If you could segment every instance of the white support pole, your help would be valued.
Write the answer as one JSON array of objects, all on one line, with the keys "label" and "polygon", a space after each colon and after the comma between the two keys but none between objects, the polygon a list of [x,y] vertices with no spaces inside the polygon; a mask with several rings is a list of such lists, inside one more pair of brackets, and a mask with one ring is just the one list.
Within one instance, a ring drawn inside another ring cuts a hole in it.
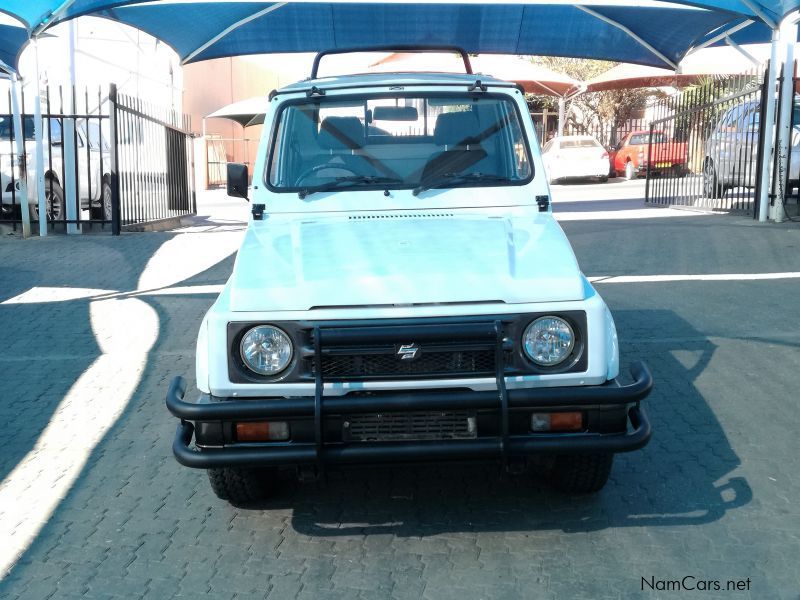
[{"label": "white support pole", "polygon": [[745,58],[753,65],[757,67],[762,63],[752,55],[745,50],[737,43],[733,39],[726,35],[725,40],[726,44],[728,45],[738,52]]},{"label": "white support pole", "polygon": [[759,221],[764,222],[768,219],[769,205],[769,194],[771,186],[771,176],[772,150],[774,143],[775,95],[775,88],[777,76],[778,58],[779,30],[774,29],[772,33],[771,55],[766,88],[766,111],[761,126],[765,128],[764,133],[764,141],[760,171],[759,208]]},{"label": "white support pole", "polygon": [[39,234],[41,238],[47,236],[47,217],[44,178],[43,123],[41,109],[41,91],[38,52],[38,42],[35,38],[33,42],[35,57],[35,64],[36,78],[34,102],[35,149],[35,178],[37,198],[39,209]]},{"label": "white support pole", "polygon": [[563,136],[564,127],[565,121],[566,105],[566,101],[563,96],[559,97],[558,106],[558,121],[557,125],[559,137]]},{"label": "white support pole", "polygon": [[[67,220],[77,220],[79,215],[78,208],[78,188],[76,162],[76,133],[75,129],[76,119],[68,117],[63,119],[62,132],[62,147],[65,175],[63,185],[64,194],[65,212]],[[67,92],[66,115],[74,115],[76,110],[75,101],[76,90],[75,53],[75,21],[70,19],[68,38],[69,44],[68,55],[70,78],[70,85]],[[76,223],[67,223],[66,230],[68,234],[77,234],[81,232]]]},{"label": "white support pole", "polygon": [[797,25],[792,16],[782,21],[780,31],[784,74],[781,89],[781,104],[779,108],[777,122],[777,140],[776,147],[778,151],[778,167],[775,175],[777,182],[777,193],[770,217],[777,222],[782,222],[785,218],[784,202],[786,193],[790,190],[785,189],[788,170],[790,169],[789,150],[793,133],[792,128],[792,113],[794,102],[794,48],[797,37]]},{"label": "white support pole", "polygon": [[19,193],[17,197],[20,204],[23,238],[30,237],[31,233],[30,224],[30,210],[28,198],[26,178],[27,173],[26,158],[26,153],[23,130],[23,122],[19,99],[19,90],[18,79],[16,73],[11,73],[11,87],[12,107],[14,126],[14,134],[16,150],[16,154],[14,162],[18,167],[18,171]]}]

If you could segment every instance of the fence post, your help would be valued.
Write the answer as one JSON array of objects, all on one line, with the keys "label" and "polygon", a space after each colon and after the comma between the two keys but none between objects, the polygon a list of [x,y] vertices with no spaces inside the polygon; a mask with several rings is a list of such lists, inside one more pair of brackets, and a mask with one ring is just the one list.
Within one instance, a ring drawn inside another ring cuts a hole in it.
[{"label": "fence post", "polygon": [[764,130],[764,150],[761,160],[760,169],[761,173],[760,188],[758,192],[758,221],[767,222],[770,200],[770,191],[771,175],[770,171],[771,163],[771,152],[774,145],[775,113],[775,97],[778,59],[777,54],[779,34],[776,28],[772,33],[771,54],[767,78],[766,90],[767,100],[765,111],[762,116],[761,125]]},{"label": "fence post", "polygon": [[24,137],[22,113],[24,106],[20,107],[18,78],[16,73],[11,73],[11,89],[12,109],[14,126],[13,128],[16,153],[14,162],[18,165],[19,173],[19,184],[20,208],[22,224],[23,238],[30,237],[31,233],[30,226],[30,209],[28,200],[27,185],[27,175],[26,154],[24,144]]},{"label": "fence post", "polygon": [[783,221],[785,217],[784,207],[788,187],[790,164],[789,155],[791,151],[792,117],[795,92],[794,87],[795,64],[794,57],[794,45],[797,38],[797,25],[790,19],[785,19],[781,24],[781,42],[783,53],[783,62],[780,98],[776,128],[777,142],[775,146],[777,151],[776,176],[779,187],[771,217],[777,222]]},{"label": "fence post", "polygon": [[651,155],[652,141],[654,129],[654,123],[651,121],[649,129],[648,146],[647,159],[645,191],[645,203],[649,203],[649,196],[651,177]]},{"label": "fence post", "polygon": [[109,89],[109,131],[111,139],[110,166],[110,178],[112,201],[111,219],[112,235],[119,236],[121,229],[120,192],[118,164],[118,147],[119,141],[117,125],[117,89],[116,85],[112,83]]}]

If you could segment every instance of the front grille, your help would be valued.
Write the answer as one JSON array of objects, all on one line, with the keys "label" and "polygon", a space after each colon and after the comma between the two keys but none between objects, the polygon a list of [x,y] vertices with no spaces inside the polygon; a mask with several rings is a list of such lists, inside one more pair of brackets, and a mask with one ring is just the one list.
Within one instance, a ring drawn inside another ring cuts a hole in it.
[{"label": "front grille", "polygon": [[343,441],[348,442],[438,440],[463,439],[472,439],[476,437],[476,423],[474,414],[462,411],[454,412],[414,412],[354,415],[347,417],[343,424]]},{"label": "front grille", "polygon": [[423,345],[418,356],[413,360],[402,360],[394,347],[373,353],[364,353],[354,349],[351,353],[336,353],[324,354],[321,358],[321,368],[324,381],[381,378],[472,376],[493,376],[495,371],[495,356],[494,349],[448,349],[426,350]]}]

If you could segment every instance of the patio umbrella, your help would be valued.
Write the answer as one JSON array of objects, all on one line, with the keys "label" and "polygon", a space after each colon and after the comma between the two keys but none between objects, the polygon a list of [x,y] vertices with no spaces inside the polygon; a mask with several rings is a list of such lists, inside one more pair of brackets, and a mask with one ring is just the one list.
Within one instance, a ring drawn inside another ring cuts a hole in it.
[{"label": "patio umbrella", "polygon": [[[530,62],[529,58],[507,55],[481,55],[470,59],[474,72],[518,83],[529,93],[563,97],[580,88],[581,83],[567,76]],[[368,72],[395,72],[399,71],[464,73],[465,68],[461,57],[453,54],[429,53],[401,53],[390,54],[369,65]]]},{"label": "patio umbrella", "polygon": [[[727,47],[703,49],[687,56],[681,63],[679,72],[655,67],[622,63],[586,82],[586,92],[593,92],[609,90],[651,87],[684,87],[704,78],[719,75],[739,74],[753,68],[753,64],[743,64],[741,55],[737,50]],[[769,47],[750,49],[756,58],[765,60],[768,56]]]},{"label": "patio umbrella", "polygon": [[225,106],[207,115],[205,118],[224,118],[232,120],[236,122],[243,127],[262,124],[265,116],[264,110],[268,102],[264,95],[255,97],[235,102]]}]

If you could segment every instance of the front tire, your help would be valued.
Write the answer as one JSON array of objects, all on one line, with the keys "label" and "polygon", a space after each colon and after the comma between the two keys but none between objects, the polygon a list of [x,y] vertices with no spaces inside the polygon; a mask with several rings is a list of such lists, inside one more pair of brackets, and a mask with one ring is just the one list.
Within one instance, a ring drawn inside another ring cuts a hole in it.
[{"label": "front tire", "polygon": [[553,486],[562,492],[574,494],[587,494],[596,492],[602,489],[607,482],[613,465],[614,453],[561,455],[556,456],[550,471],[550,480]]},{"label": "front tire", "polygon": [[[63,219],[64,209],[64,192],[60,185],[53,179],[47,179],[45,182],[45,195],[46,217],[47,221],[55,221]],[[40,218],[39,211],[39,205],[37,201],[34,205],[37,218]]]},{"label": "front tire", "polygon": [[711,199],[717,199],[722,197],[725,191],[724,187],[719,181],[714,164],[710,159],[705,164],[703,170],[703,187],[705,196]]},{"label": "front tire", "polygon": [[625,167],[625,179],[630,180],[634,179],[636,175],[635,168],[632,161],[627,161]]},{"label": "front tire", "polygon": [[246,504],[263,500],[269,497],[276,488],[276,473],[274,469],[264,468],[217,468],[206,470],[211,487],[217,497],[221,499],[226,500],[235,505]]},{"label": "front tire", "polygon": [[102,203],[103,219],[107,221],[112,221],[112,189],[109,181],[105,180],[102,185]]}]

